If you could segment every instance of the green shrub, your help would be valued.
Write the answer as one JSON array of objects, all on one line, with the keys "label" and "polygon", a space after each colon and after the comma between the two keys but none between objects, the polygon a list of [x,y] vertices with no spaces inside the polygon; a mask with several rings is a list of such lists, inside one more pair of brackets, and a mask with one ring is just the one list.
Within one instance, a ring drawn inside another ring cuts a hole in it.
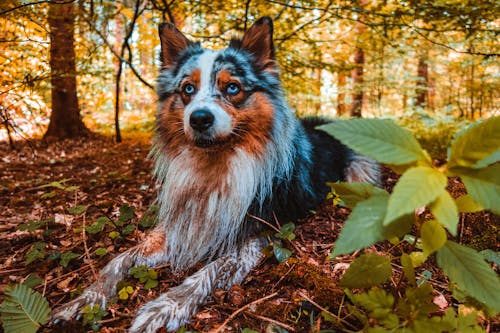
[{"label": "green shrub", "polygon": [[[454,297],[482,310],[492,316],[500,310],[500,283],[497,275],[486,262],[481,254],[472,249],[448,239],[446,230],[453,236],[457,235],[459,213],[486,209],[500,215],[500,126],[500,117],[494,117],[474,124],[457,133],[448,150],[447,164],[438,168],[434,167],[431,158],[411,133],[389,120],[373,119],[354,119],[327,124],[319,127],[356,151],[394,168],[403,173],[391,194],[368,184],[352,183],[330,183],[334,196],[339,196],[345,206],[353,209],[336,243],[330,258],[360,250],[377,242],[387,240],[394,244],[413,238],[409,252],[393,258],[390,254],[365,254],[354,260],[339,284],[347,288],[372,288],[359,294],[346,293],[353,303],[366,309],[366,313],[357,316],[368,327],[394,330],[407,329],[422,331],[431,328],[446,331],[469,329],[474,331],[479,328],[470,317],[449,309],[444,318],[428,317],[434,311],[431,297],[432,287],[417,286],[414,269],[420,266],[431,256],[436,254],[437,264],[449,278]],[[390,279],[392,272],[390,268],[391,261],[398,261],[410,286],[406,290],[406,294],[395,300],[393,296],[374,288]],[[454,200],[446,189],[449,177],[460,177],[469,193]],[[426,206],[434,218],[425,218],[426,214],[415,215],[415,211]],[[416,230],[417,237],[407,235],[413,225]]]}]

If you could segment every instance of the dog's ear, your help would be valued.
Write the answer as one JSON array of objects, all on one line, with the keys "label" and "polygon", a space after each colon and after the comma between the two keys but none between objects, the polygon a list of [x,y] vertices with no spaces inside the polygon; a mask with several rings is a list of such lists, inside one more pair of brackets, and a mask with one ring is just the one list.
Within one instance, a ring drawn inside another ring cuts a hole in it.
[{"label": "dog's ear", "polygon": [[269,67],[275,67],[275,51],[273,41],[273,23],[271,17],[266,16],[257,20],[245,33],[241,41],[240,47],[245,50],[254,55],[256,59],[264,68]]},{"label": "dog's ear", "polygon": [[161,64],[162,68],[170,68],[176,61],[180,53],[191,43],[173,24],[167,23],[161,23],[159,26],[159,33],[161,44],[161,52],[160,56]]}]

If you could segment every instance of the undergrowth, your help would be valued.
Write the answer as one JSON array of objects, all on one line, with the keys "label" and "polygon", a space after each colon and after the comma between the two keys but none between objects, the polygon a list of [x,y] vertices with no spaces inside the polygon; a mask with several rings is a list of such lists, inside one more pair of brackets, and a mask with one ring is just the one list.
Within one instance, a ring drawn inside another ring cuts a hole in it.
[{"label": "undergrowth", "polygon": [[[500,310],[500,285],[497,273],[486,263],[484,254],[451,240],[456,236],[460,213],[476,212],[485,209],[500,215],[500,117],[493,117],[458,131],[447,151],[447,163],[439,168],[434,166],[431,157],[410,132],[388,120],[372,119],[353,119],[320,126],[321,129],[334,136],[353,149],[391,167],[402,174],[391,194],[384,190],[365,183],[330,183],[334,198],[340,197],[342,205],[352,209],[330,256],[332,260],[339,256],[362,250],[377,242],[388,241],[400,249],[401,255],[365,252],[351,263],[340,282],[352,304],[351,311],[364,325],[364,331],[373,332],[405,330],[415,332],[481,331],[477,318],[481,316],[494,317]],[[418,279],[414,271],[429,260],[435,261],[450,280],[449,289],[459,303],[458,307],[449,307],[442,313],[438,312],[439,308],[433,301],[433,286],[424,280]],[[469,193],[454,199],[447,190],[448,177],[460,177]],[[392,278],[399,286],[403,277],[407,280],[408,286],[403,292],[389,293],[382,288]],[[399,278],[393,274],[393,265],[401,266],[404,275]],[[431,214],[422,214],[427,209]],[[413,228],[415,236],[409,234]]]}]

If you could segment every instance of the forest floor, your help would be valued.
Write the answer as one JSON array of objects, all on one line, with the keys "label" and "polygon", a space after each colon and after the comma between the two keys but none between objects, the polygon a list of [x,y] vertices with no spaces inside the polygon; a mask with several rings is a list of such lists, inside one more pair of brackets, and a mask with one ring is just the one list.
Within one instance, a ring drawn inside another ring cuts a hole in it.
[{"label": "forest floor", "polygon": [[[54,143],[47,145],[42,142],[18,143],[18,150],[10,151],[6,143],[0,143],[0,299],[9,284],[20,283],[29,278],[37,290],[47,298],[52,308],[69,300],[95,279],[95,273],[113,257],[141,241],[149,223],[147,211],[154,201],[156,186],[151,176],[152,162],[148,157],[150,138],[135,136],[117,145],[111,138],[98,137]],[[336,283],[357,254],[343,256],[333,261],[326,259],[349,213],[348,209],[326,203],[297,224],[296,239],[286,246],[294,252],[289,260],[280,264],[273,258],[266,259],[249,275],[241,286],[235,286],[228,291],[217,290],[211,299],[194,317],[187,330],[208,331],[220,328],[220,332],[239,332],[246,327],[261,332],[280,332],[279,327],[296,332],[317,332],[321,329],[362,329],[362,324],[350,311],[343,291]],[[101,323],[100,332],[125,332],[139,306],[180,282],[192,272],[174,273],[167,267],[160,267],[158,271],[159,286],[148,291],[135,279],[128,280],[135,290],[126,300],[119,300],[111,304]],[[479,250],[488,249],[500,251],[499,231],[500,217],[486,212],[462,215],[457,240]],[[434,288],[434,301],[442,311],[456,304],[448,290],[448,280],[430,260],[417,270],[417,276],[429,278]],[[83,332],[92,330],[79,322],[66,326],[45,327],[42,332]],[[371,247],[365,251],[398,254],[398,249],[387,242]],[[383,286],[396,295],[405,287],[405,280],[398,281],[392,280]],[[454,197],[466,191],[458,179],[450,179],[449,189]],[[390,191],[397,180],[397,175],[384,169],[384,187]],[[500,319],[488,319],[481,324],[490,332],[500,331]],[[332,323],[319,313],[328,309],[336,318]],[[95,222],[104,216],[115,222],[100,226]],[[120,206],[122,215],[129,214],[126,224],[120,225]],[[96,228],[95,233],[81,232],[91,224]],[[401,274],[399,267],[393,266],[396,275]]]}]

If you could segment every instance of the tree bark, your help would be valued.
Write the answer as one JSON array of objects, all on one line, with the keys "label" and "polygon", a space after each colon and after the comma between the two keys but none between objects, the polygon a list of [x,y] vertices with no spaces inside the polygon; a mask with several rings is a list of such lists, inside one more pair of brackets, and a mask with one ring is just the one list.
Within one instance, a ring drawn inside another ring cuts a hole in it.
[{"label": "tree bark", "polygon": [[425,108],[428,102],[429,79],[428,64],[428,52],[425,50],[420,53],[418,60],[417,73],[418,80],[416,87],[416,101],[415,106]]},{"label": "tree bark", "polygon": [[337,87],[338,91],[337,100],[337,115],[340,116],[344,115],[347,111],[345,99],[345,90],[347,82],[347,75],[345,71],[343,71],[339,70],[337,74]]},{"label": "tree bark", "polygon": [[80,114],[78,103],[76,87],[76,72],[74,42],[74,27],[75,17],[74,3],[51,3],[49,6],[49,14],[48,21],[50,29],[50,54],[52,109],[49,125],[44,137],[65,138],[74,138],[87,135],[90,133],[83,123]]},{"label": "tree bark", "polygon": [[355,51],[354,57],[354,61],[355,67],[352,72],[353,86],[354,92],[352,96],[351,117],[362,117],[362,111],[364,94],[363,87],[363,74],[365,58],[363,48],[357,47]]}]

